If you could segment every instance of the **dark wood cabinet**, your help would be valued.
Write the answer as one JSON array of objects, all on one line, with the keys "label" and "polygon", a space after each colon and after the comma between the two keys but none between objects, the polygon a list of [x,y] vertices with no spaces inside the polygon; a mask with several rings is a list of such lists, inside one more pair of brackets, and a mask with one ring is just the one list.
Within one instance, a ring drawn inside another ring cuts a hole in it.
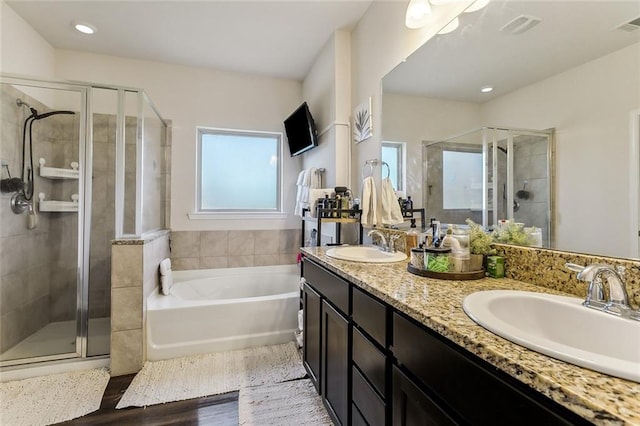
[{"label": "dark wood cabinet", "polygon": [[392,384],[393,392],[392,400],[393,410],[393,425],[402,426],[415,426],[456,425],[457,423],[452,419],[421,389],[395,366],[393,366],[393,380]]},{"label": "dark wood cabinet", "polygon": [[322,304],[322,341],[321,388],[321,394],[334,421],[338,424],[347,425],[349,417],[348,381],[349,371],[349,321],[325,300]]},{"label": "dark wood cabinet", "polygon": [[306,281],[302,291],[304,314],[304,364],[323,399],[324,404],[336,425],[424,425],[489,424],[548,425],[589,424],[586,420],[548,398],[360,288],[312,261],[305,259],[302,273]]},{"label": "dark wood cabinet", "polygon": [[350,303],[350,284],[346,281],[309,260],[304,260],[302,273],[305,280],[302,293],[303,301],[304,334],[303,361],[305,367],[318,391],[329,414],[336,425],[351,425],[350,418],[351,405],[350,394],[350,361],[351,335],[349,319]]},{"label": "dark wood cabinet", "polygon": [[321,364],[321,296],[308,285],[306,284],[302,288],[303,308],[303,363],[305,368],[317,391],[320,391],[319,381]]},{"label": "dark wood cabinet", "polygon": [[[538,393],[431,330],[395,312],[393,318],[393,353],[402,369],[410,372],[418,380],[414,384],[433,396],[432,400],[437,402],[441,410],[462,423],[471,424],[488,424],[551,425],[588,424],[586,421],[565,408]],[[400,409],[394,406],[393,411]]]}]

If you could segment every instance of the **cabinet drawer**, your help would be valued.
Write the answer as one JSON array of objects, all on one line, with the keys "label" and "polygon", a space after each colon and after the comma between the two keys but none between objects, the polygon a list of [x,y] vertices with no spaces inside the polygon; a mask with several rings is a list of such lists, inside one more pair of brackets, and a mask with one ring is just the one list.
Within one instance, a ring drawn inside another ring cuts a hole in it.
[{"label": "cabinet drawer", "polygon": [[[396,367],[393,365],[393,396],[392,400],[393,424],[401,426],[428,425],[453,426],[457,423],[452,419],[424,392],[418,387]],[[497,420],[495,424],[500,423]]]},{"label": "cabinet drawer", "polygon": [[355,328],[353,330],[353,349],[352,356],[353,360],[367,378],[382,397],[386,398],[385,388],[386,356],[378,350],[368,339]]},{"label": "cabinet drawer", "polygon": [[351,425],[354,426],[368,426],[362,415],[359,411],[359,409],[354,405],[356,404],[352,404],[351,409],[351,414],[352,412],[351,419]]},{"label": "cabinet drawer", "polygon": [[352,398],[353,402],[359,410],[369,426],[385,426],[385,404],[379,397],[362,376],[357,368],[353,367],[352,370]]},{"label": "cabinet drawer", "polygon": [[[447,404],[452,411],[467,422],[473,424],[495,424],[498,419],[501,424],[540,425],[572,424],[576,416],[563,407],[527,388],[526,392],[514,380],[504,376],[498,376],[499,372],[489,372],[496,367],[485,367],[480,359],[474,360],[472,354],[463,353],[462,349],[454,348],[441,337],[395,313],[393,317],[393,346],[392,351],[399,363],[414,374],[427,388]],[[561,418],[559,412],[563,416],[570,416],[571,421]]]},{"label": "cabinet drawer", "polygon": [[322,268],[306,258],[303,268],[303,276],[305,280],[331,303],[345,314],[349,315],[349,283],[330,272]]},{"label": "cabinet drawer", "polygon": [[352,317],[354,322],[363,330],[368,334],[379,344],[383,347],[387,348],[387,309],[385,305],[355,287],[353,289],[353,312]]}]

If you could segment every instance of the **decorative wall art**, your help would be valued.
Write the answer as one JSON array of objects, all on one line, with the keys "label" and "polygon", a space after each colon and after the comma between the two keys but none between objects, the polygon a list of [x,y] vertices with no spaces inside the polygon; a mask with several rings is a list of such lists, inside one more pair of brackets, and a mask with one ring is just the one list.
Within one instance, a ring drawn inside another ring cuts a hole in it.
[{"label": "decorative wall art", "polygon": [[372,122],[371,118],[372,110],[372,101],[370,96],[368,100],[362,103],[355,108],[353,115],[353,135],[355,143],[359,143],[371,137],[372,135]]}]

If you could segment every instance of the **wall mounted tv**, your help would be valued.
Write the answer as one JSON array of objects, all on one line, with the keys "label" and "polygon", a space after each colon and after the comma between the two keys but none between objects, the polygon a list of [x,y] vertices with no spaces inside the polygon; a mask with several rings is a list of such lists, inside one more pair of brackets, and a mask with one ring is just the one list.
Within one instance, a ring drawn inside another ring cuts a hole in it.
[{"label": "wall mounted tv", "polygon": [[299,155],[317,146],[318,142],[317,130],[312,116],[305,101],[284,121],[285,130],[288,141],[291,157]]}]

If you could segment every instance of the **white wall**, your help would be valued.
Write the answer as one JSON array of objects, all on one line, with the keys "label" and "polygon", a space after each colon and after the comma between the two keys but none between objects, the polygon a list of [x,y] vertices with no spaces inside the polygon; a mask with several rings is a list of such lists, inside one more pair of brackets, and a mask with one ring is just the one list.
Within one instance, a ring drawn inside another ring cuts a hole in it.
[{"label": "white wall", "polygon": [[56,76],[60,79],[69,79],[143,88],[166,119],[172,120],[172,139],[171,226],[172,230],[265,229],[287,229],[299,227],[299,220],[292,215],[296,193],[295,181],[301,166],[299,158],[290,159],[284,138],[284,206],[291,214],[285,219],[254,220],[228,219],[190,220],[187,215],[195,210],[196,194],[196,126],[284,132],[283,121],[301,102],[302,96],[301,83],[297,81],[218,71],[214,70],[71,51],[57,50],[56,55]]},{"label": "white wall", "polygon": [[304,168],[314,167],[326,169],[323,183],[325,187],[350,186],[350,170],[349,121],[351,76],[350,61],[350,33],[343,31],[337,31],[326,44],[303,81],[303,98],[308,101],[312,113],[315,119],[319,134],[319,147],[302,155]]},{"label": "white wall", "polygon": [[55,56],[55,49],[4,2],[0,0],[0,72],[51,80],[54,76]]},{"label": "white wall", "polygon": [[383,120],[382,135],[383,141],[406,142],[407,150],[406,156],[407,162],[406,172],[407,182],[406,194],[412,196],[415,208],[423,208],[422,141],[437,141],[482,126],[480,104],[440,100],[417,96],[395,94],[384,92],[383,97],[383,107],[382,114]]},{"label": "white wall", "polygon": [[630,229],[629,179],[630,134],[629,115],[632,110],[640,108],[640,44],[636,44],[519,90],[487,103],[482,107],[483,121],[491,125],[537,129],[556,128],[556,246],[562,249],[593,253],[605,253],[612,256],[629,256],[628,250],[632,239],[636,239],[636,229]]},{"label": "white wall", "polygon": [[[433,36],[474,1],[468,0],[434,8],[428,24],[425,28],[418,30],[411,30],[404,25],[407,2],[373,2],[352,33],[352,109],[372,96],[372,107],[373,137],[352,147],[352,186],[361,192],[361,172],[364,162],[369,159],[380,158],[381,148],[382,78],[403,60]],[[375,170],[378,181],[380,177],[380,167]]]}]

